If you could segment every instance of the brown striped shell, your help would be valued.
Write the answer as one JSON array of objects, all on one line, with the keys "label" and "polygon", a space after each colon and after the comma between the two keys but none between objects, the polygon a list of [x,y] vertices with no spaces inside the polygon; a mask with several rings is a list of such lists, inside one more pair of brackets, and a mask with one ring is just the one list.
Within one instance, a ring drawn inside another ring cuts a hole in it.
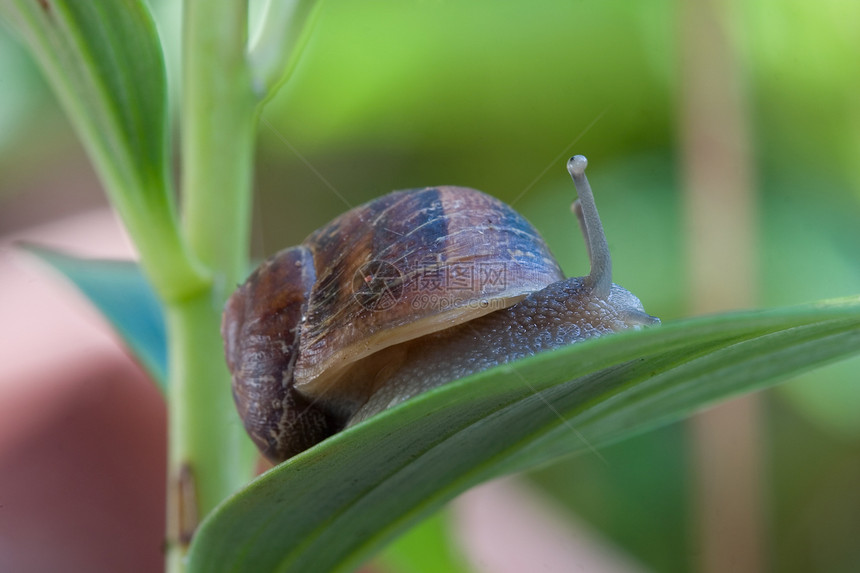
[{"label": "brown striped shell", "polygon": [[312,252],[316,276],[301,329],[300,349],[294,372],[296,387],[308,394],[323,394],[351,364],[383,348],[425,335],[514,304],[528,294],[564,278],[542,237],[522,216],[501,201],[473,189],[445,186],[394,192],[348,211],[311,235],[302,243]]},{"label": "brown striped shell", "polygon": [[286,459],[339,430],[385,381],[381,371],[398,367],[391,353],[376,361],[382,350],[510,306],[532,293],[564,278],[541,236],[523,217],[501,201],[470,188],[436,187],[391,193],[353,209],[312,234],[301,245],[281,251],[263,263],[229,299],[224,312],[222,329],[228,365],[232,374],[234,398],[247,431],[264,454],[275,462]]}]

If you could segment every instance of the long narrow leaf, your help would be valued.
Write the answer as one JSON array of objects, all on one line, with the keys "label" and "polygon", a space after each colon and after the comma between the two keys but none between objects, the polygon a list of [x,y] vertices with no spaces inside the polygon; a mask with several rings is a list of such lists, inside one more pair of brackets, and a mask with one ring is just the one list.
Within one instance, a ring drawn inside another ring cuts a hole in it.
[{"label": "long narrow leaf", "polygon": [[140,252],[142,261],[159,292],[168,299],[200,288],[206,279],[193,260],[179,234],[170,181],[166,72],[160,43],[153,20],[145,3],[139,0],[0,0],[0,15],[9,21],[27,44],[80,136],[112,201]]},{"label": "long narrow leaf", "polygon": [[272,470],[229,499],[203,523],[193,543],[190,558],[190,571],[256,571],[303,572],[349,571],[396,534],[476,483],[506,473],[524,470],[588,448],[595,448],[678,418],[721,398],[770,385],[801,371],[860,352],[860,298],[803,307],[700,318],[639,332],[624,333],[571,346],[460,380],[406,402],[328,440]]}]

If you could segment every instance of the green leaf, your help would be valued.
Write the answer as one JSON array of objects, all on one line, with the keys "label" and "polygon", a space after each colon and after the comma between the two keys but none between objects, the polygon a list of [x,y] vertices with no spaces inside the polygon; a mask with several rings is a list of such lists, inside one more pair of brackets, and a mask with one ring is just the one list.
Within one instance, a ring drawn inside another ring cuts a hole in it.
[{"label": "green leaf", "polygon": [[159,302],[137,264],[131,261],[81,259],[39,247],[27,246],[28,250],[60,272],[76,286],[105,316],[143,366],[166,394],[167,377],[166,372],[167,364],[166,335],[163,313]]},{"label": "green leaf", "polygon": [[173,201],[168,148],[168,125],[166,73],[161,47],[152,18],[145,4],[139,0],[0,0],[0,14],[11,22],[27,44],[83,141],[109,195],[141,254],[142,263],[158,291],[167,299],[179,298],[200,289],[209,280],[191,256],[179,234]]},{"label": "green leaf", "polygon": [[351,570],[393,537],[472,485],[499,475],[525,470],[587,448],[595,448],[682,417],[717,400],[765,386],[805,370],[860,352],[860,297],[800,307],[697,318],[642,331],[623,333],[574,345],[474,375],[421,395],[335,436],[268,472],[222,504],[200,527],[191,548],[189,571],[327,572]]}]

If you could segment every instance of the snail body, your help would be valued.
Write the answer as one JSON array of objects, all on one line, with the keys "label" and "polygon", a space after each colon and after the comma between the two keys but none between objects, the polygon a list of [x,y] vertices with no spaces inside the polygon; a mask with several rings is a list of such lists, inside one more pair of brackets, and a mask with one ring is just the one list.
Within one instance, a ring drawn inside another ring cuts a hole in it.
[{"label": "snail body", "polygon": [[458,187],[438,187],[392,193],[347,212],[309,236],[301,245],[280,252],[264,262],[228,300],[222,326],[228,365],[232,374],[234,398],[247,431],[266,457],[275,462],[285,460],[346,427],[431,388],[496,365],[600,335],[659,322],[645,313],[638,298],[612,282],[609,251],[584,172],[585,158],[577,155],[567,163],[580,197],[574,205],[588,248],[592,269],[588,277],[565,278],[539,233],[519,214],[503,202],[475,190]]}]

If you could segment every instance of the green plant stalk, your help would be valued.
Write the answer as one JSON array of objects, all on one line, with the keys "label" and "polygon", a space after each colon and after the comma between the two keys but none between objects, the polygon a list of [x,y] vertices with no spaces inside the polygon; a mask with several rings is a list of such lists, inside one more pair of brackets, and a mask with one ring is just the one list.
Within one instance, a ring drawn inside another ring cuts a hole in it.
[{"label": "green plant stalk", "polygon": [[170,357],[168,516],[168,571],[183,571],[182,559],[198,522],[219,503],[248,480],[251,474],[254,448],[244,432],[233,404],[220,334],[220,316],[226,297],[245,276],[248,260],[253,153],[257,111],[246,56],[247,34],[247,0],[230,0],[217,3],[189,0],[184,3],[182,110],[183,210],[185,235],[193,252],[214,274],[210,289],[166,307]]},{"label": "green plant stalk", "polygon": [[229,385],[229,376],[225,374],[219,333],[220,313],[214,311],[210,292],[201,296],[167,308],[166,316],[170,345],[169,380],[169,431],[168,534],[169,538],[168,571],[184,571],[182,560],[198,524],[215,506],[249,479],[250,463],[245,446],[248,442],[232,401]]},{"label": "green plant stalk", "polygon": [[182,114],[183,212],[186,233],[195,254],[216,273],[216,289],[221,294],[232,291],[247,271],[249,244],[253,158],[257,116],[257,98],[253,90],[247,54],[247,0],[226,0],[216,4],[199,0],[186,0],[184,9]]}]

